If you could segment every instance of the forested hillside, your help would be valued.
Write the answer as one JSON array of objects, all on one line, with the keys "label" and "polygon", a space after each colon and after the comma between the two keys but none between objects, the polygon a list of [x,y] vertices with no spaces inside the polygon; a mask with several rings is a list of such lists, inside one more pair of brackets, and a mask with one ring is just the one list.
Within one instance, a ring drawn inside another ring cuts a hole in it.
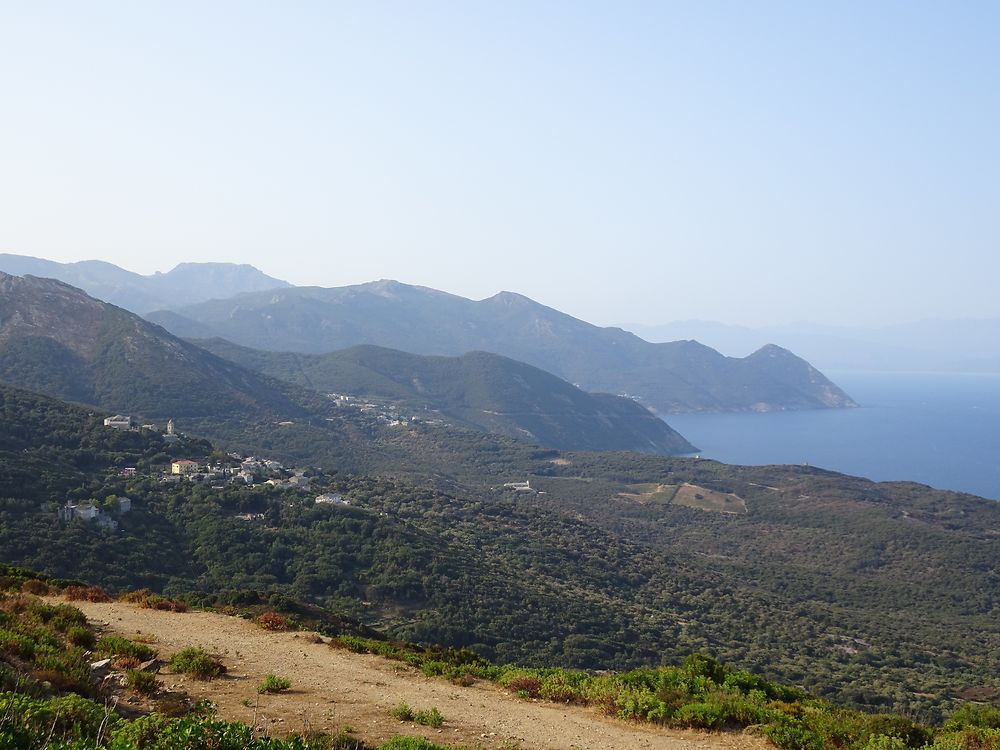
[{"label": "forested hillside", "polygon": [[201,347],[252,370],[324,393],[336,392],[357,397],[384,399],[408,408],[438,412],[452,422],[556,448],[571,450],[629,450],[665,454],[693,453],[696,448],[640,404],[621,396],[587,393],[535,367],[485,352],[474,352],[458,357],[435,357],[415,355],[382,347],[362,346],[323,355],[264,351],[241,347],[219,339],[194,341]]},{"label": "forested hillside", "polygon": [[[314,482],[309,492],[283,487],[161,483],[156,477],[168,458],[155,442],[101,428],[98,415],[17,390],[4,389],[4,415],[19,436],[0,457],[5,476],[19,476],[17,487],[1,504],[0,545],[4,561],[32,565],[56,575],[102,581],[114,589],[141,585],[202,601],[231,602],[275,595],[309,601],[393,635],[475,649],[499,661],[604,668],[662,663],[699,649],[852,705],[904,709],[932,717],[958,695],[996,695],[1000,638],[996,608],[1000,505],[910,484],[877,484],[804,467],[738,468],[712,462],[617,453],[558,453],[431,424],[373,433],[369,460],[397,467],[397,478],[311,463]],[[64,500],[102,499],[128,495],[133,508],[114,533],[81,521],[57,522],[54,507]],[[340,493],[349,505],[317,505],[312,498],[318,491]],[[200,461],[213,447],[190,440],[180,447]],[[119,476],[115,468],[126,462],[139,468],[135,478]],[[503,483],[530,480],[531,493],[502,488]],[[93,446],[82,466],[69,445]]]}]

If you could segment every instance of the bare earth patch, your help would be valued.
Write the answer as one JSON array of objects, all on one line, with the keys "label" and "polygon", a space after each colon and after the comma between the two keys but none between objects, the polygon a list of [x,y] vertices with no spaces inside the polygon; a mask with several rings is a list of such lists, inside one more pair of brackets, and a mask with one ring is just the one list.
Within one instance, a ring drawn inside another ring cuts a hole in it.
[{"label": "bare earth patch", "polygon": [[737,495],[729,493],[722,493],[695,485],[685,483],[679,487],[673,501],[676,504],[716,512],[738,514],[744,514],[748,512],[745,500]]},{"label": "bare earth patch", "polygon": [[645,484],[641,485],[636,485],[633,489],[638,490],[635,492],[625,492],[619,493],[619,497],[634,500],[641,503],[653,503],[668,504],[673,500],[678,489],[677,485],[657,484]]},{"label": "bare earth patch", "polygon": [[[216,703],[220,717],[251,723],[255,720],[275,736],[305,729],[334,732],[349,724],[359,739],[378,744],[397,734],[420,735],[441,744],[466,744],[473,747],[500,748],[514,744],[526,748],[579,748],[585,750],[636,748],[678,750],[774,750],[764,739],[742,734],[713,734],[632,724],[604,717],[592,709],[521,700],[486,681],[462,688],[439,678],[427,678],[415,669],[382,658],[331,648],[311,633],[268,632],[243,619],[207,612],[173,613],[139,608],[127,603],[74,602],[101,631],[151,639],[164,662],[183,647],[200,646],[220,657],[229,673],[208,683],[169,673],[159,675],[167,688],[187,691],[193,699],[208,699]],[[418,710],[437,707],[446,719],[442,729],[434,729],[397,721],[388,714],[401,701]],[[269,672],[289,679],[293,685],[287,693],[257,696],[256,687]]]}]

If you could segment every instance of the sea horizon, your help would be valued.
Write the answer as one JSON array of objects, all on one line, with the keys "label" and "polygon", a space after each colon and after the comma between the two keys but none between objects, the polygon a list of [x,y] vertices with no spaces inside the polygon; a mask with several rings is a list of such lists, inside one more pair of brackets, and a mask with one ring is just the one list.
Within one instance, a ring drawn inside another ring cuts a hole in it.
[{"label": "sea horizon", "polygon": [[1000,373],[978,373],[831,371],[826,374],[860,404],[858,408],[749,413],[673,414],[664,419],[699,449],[694,455],[740,465],[804,464],[879,481],[912,481],[945,490],[964,492],[1000,501],[1000,411]]}]

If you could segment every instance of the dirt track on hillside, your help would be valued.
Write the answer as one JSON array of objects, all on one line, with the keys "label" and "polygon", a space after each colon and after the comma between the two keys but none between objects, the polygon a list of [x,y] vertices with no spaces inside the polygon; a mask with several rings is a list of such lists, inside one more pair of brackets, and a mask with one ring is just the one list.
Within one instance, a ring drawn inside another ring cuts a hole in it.
[{"label": "dirt track on hillside", "polygon": [[[133,637],[137,632],[153,640],[162,660],[187,646],[200,646],[219,656],[230,672],[224,678],[205,683],[169,673],[159,675],[167,687],[186,691],[194,698],[215,701],[220,717],[251,723],[255,720],[273,736],[306,729],[333,732],[350,725],[358,738],[377,744],[397,734],[421,735],[435,742],[489,748],[520,747],[531,749],[625,750],[630,748],[676,750],[774,750],[765,740],[740,734],[713,734],[639,726],[607,718],[590,709],[521,700],[482,680],[471,687],[459,687],[439,678],[428,678],[413,668],[375,656],[354,654],[316,642],[313,633],[270,633],[245,620],[207,612],[172,613],[138,608],[130,604],[74,602],[100,630]],[[438,708],[446,720],[441,730],[398,721],[389,716],[392,708],[403,701],[416,710]],[[268,672],[290,679],[293,687],[288,693],[257,697],[256,687]],[[240,704],[244,698],[257,706]]]}]

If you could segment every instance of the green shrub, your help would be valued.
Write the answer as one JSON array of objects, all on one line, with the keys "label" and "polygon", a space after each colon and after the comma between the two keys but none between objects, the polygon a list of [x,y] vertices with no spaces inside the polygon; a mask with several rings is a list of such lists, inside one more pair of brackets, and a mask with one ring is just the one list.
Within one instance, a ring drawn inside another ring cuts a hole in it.
[{"label": "green shrub", "polygon": [[623,688],[613,699],[611,705],[616,716],[625,720],[637,720],[661,723],[669,719],[667,707],[652,692],[639,688]]},{"label": "green shrub", "polygon": [[197,679],[208,680],[221,676],[226,670],[222,663],[213,657],[201,647],[188,647],[177,653],[170,659],[169,666],[173,672],[188,674]]},{"label": "green shrub", "polygon": [[83,626],[76,625],[69,627],[66,633],[67,640],[71,645],[90,650],[95,648],[97,640],[95,634],[88,628]]},{"label": "green shrub", "polygon": [[970,727],[994,729],[1000,729],[1000,708],[992,705],[965,703],[957,708],[945,721],[943,727],[944,731],[956,731]]},{"label": "green shrub", "polygon": [[112,635],[103,637],[97,642],[97,652],[109,657],[124,656],[132,657],[141,662],[154,658],[156,651],[145,644],[137,644],[121,636]]},{"label": "green shrub", "polygon": [[414,714],[413,719],[417,724],[428,726],[435,728],[439,728],[443,725],[444,719],[441,713],[435,706],[430,709],[418,712]]},{"label": "green shrub", "polygon": [[128,722],[124,722],[111,734],[112,747],[137,748],[146,748],[155,747],[158,738],[170,721],[167,717],[159,713],[153,713]]},{"label": "green shrub", "polygon": [[5,629],[0,629],[0,652],[12,656],[27,660],[33,657],[35,649],[35,642],[25,635]]},{"label": "green shrub", "polygon": [[392,717],[400,721],[405,722],[412,721],[414,718],[414,713],[408,704],[401,702],[392,709],[390,713]]},{"label": "green shrub", "polygon": [[583,700],[579,690],[580,680],[573,678],[570,673],[560,670],[548,676],[543,680],[539,690],[541,698],[559,703],[577,703]]},{"label": "green shrub", "polygon": [[711,701],[686,704],[680,707],[674,715],[674,720],[684,726],[708,729],[719,729],[726,723],[727,717],[725,707],[717,702]]},{"label": "green shrub", "polygon": [[284,678],[279,677],[270,672],[261,683],[257,686],[257,692],[261,694],[268,693],[276,693],[288,690],[291,686],[290,681]]},{"label": "green shrub", "polygon": [[380,746],[379,750],[449,750],[445,747],[431,742],[422,737],[400,736],[396,736]]},{"label": "green shrub", "polygon": [[761,732],[777,746],[783,750],[823,750],[826,744],[822,736],[802,726],[800,722],[792,720],[785,720],[766,725],[761,728]]},{"label": "green shrub", "polygon": [[125,673],[125,686],[133,690],[137,693],[148,696],[155,694],[158,690],[160,684],[155,674],[132,669]]},{"label": "green shrub", "polygon": [[906,750],[907,746],[903,740],[898,737],[880,734],[874,734],[869,737],[867,742],[864,747],[864,750]]},{"label": "green shrub", "polygon": [[725,682],[726,672],[725,667],[712,657],[702,653],[697,652],[688,656],[683,663],[682,669],[692,676],[700,676],[709,679],[717,685],[721,685]]},{"label": "green shrub", "polygon": [[933,733],[927,728],[917,724],[911,720],[902,716],[886,714],[877,714],[866,718],[864,722],[864,728],[868,737],[881,735],[900,739],[907,747],[918,748],[932,741]]}]

